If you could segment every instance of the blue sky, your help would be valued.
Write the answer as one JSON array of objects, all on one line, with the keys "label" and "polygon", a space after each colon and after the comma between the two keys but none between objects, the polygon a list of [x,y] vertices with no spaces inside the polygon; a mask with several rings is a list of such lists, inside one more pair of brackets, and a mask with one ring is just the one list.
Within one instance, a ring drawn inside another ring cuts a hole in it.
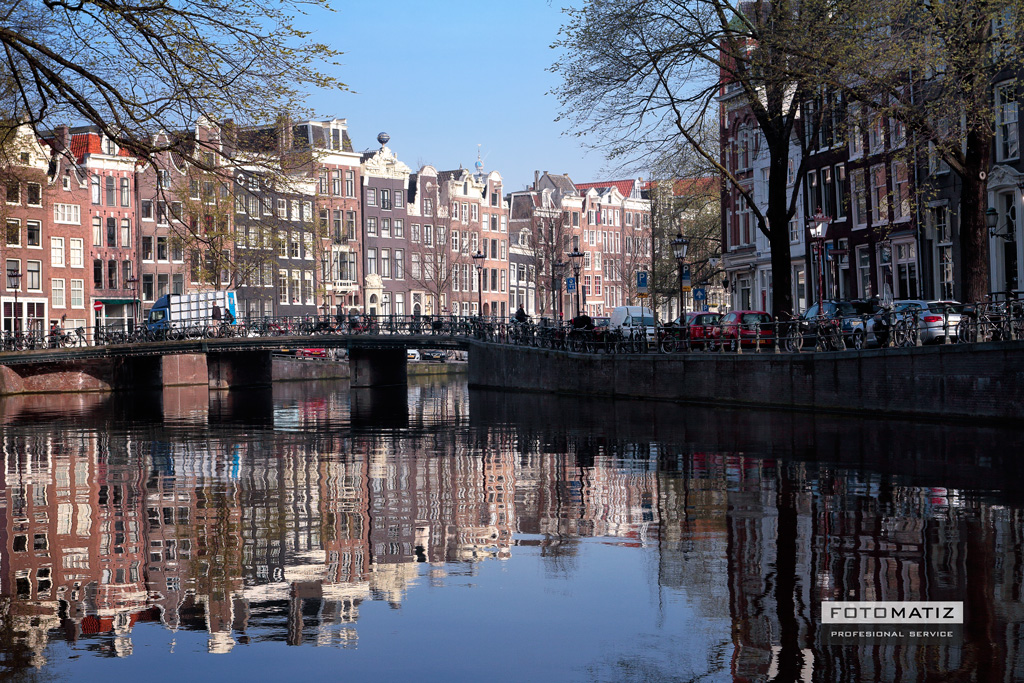
[{"label": "blue sky", "polygon": [[383,131],[390,135],[389,147],[414,170],[427,162],[441,170],[474,166],[479,143],[486,170],[499,170],[507,191],[520,190],[533,181],[533,170],[567,173],[577,182],[619,178],[624,174],[601,172],[607,167],[600,153],[587,150],[580,139],[564,134],[565,124],[554,121],[559,110],[557,99],[545,93],[558,83],[556,76],[546,71],[558,55],[550,48],[563,22],[561,7],[565,0],[476,0],[379,0],[375,2],[335,3],[335,13],[318,13],[310,18],[316,39],[344,52],[341,69],[333,73],[355,92],[311,95],[309,105],[321,117],[347,118],[355,150],[377,148],[376,135]]}]

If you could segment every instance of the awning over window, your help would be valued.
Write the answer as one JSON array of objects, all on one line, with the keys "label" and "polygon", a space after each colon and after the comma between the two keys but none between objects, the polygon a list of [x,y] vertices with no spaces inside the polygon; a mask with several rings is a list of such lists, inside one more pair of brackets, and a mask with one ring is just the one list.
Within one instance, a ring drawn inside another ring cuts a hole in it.
[{"label": "awning over window", "polygon": [[135,303],[136,299],[99,299],[97,300],[106,305],[111,305],[130,304]]}]

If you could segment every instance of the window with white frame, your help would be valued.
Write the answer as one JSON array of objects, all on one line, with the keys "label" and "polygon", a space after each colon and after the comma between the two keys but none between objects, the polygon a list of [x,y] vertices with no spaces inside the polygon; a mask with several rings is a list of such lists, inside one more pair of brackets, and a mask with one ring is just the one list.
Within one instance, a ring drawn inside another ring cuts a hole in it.
[{"label": "window with white frame", "polygon": [[895,296],[902,298],[912,298],[918,296],[918,287],[916,253],[916,246],[914,242],[903,242],[893,244],[896,257],[896,281],[897,289]]},{"label": "window with white frame", "polygon": [[65,242],[63,237],[51,237],[51,266],[56,267],[65,267]]},{"label": "window with white frame", "polygon": [[893,199],[893,215],[894,221],[907,220],[910,218],[910,214],[911,208],[908,170],[905,162],[895,160],[892,165]]},{"label": "window with white frame", "polygon": [[53,308],[66,308],[65,291],[65,279],[55,278],[51,280],[51,300]]},{"label": "window with white frame", "polygon": [[876,225],[885,222],[888,218],[888,192],[886,184],[886,167],[881,163],[870,168],[872,208],[871,215],[872,223]]},{"label": "window with white frame", "polygon": [[84,279],[70,279],[71,303],[71,308],[84,308]]},{"label": "window with white frame", "polygon": [[58,203],[54,205],[54,223],[80,225],[80,206],[76,204],[70,204]]},{"label": "window with white frame", "polygon": [[1000,84],[995,87],[996,131],[996,141],[997,161],[1016,160],[1019,156],[1018,105],[1015,84]]},{"label": "window with white frame", "polygon": [[81,238],[69,238],[69,266],[73,268],[80,268],[84,267],[84,240]]},{"label": "window with white frame", "polygon": [[26,289],[29,291],[42,291],[42,275],[41,261],[35,260],[28,260],[26,263]]},{"label": "window with white frame", "polygon": [[851,208],[854,227],[861,228],[866,227],[868,223],[867,200],[867,191],[864,170],[859,169],[851,172]]},{"label": "window with white frame", "polygon": [[946,299],[953,299],[953,270],[952,233],[950,222],[949,207],[945,205],[929,207],[928,217],[934,245],[934,253],[936,288],[939,298]]}]

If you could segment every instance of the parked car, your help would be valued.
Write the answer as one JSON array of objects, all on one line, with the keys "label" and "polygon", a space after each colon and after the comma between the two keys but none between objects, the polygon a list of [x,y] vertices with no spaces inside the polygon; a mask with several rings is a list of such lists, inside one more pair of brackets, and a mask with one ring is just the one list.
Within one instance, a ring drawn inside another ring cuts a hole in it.
[{"label": "parked car", "polygon": [[802,314],[799,318],[800,331],[803,339],[803,346],[813,348],[818,344],[819,325],[822,319],[829,321],[838,320],[841,340],[846,347],[857,348],[863,348],[866,342],[866,335],[864,318],[865,310],[861,302],[845,300],[835,301],[825,300],[823,308],[824,316],[819,316],[819,304],[815,303]]},{"label": "parked car", "polygon": [[414,361],[421,360],[421,355],[419,349],[407,349],[407,360]]},{"label": "parked car", "polygon": [[609,329],[618,330],[627,338],[639,333],[642,328],[648,341],[652,343],[655,339],[655,327],[653,315],[650,308],[639,306],[621,306],[613,308],[609,323]]},{"label": "parked car", "polygon": [[721,321],[723,316],[721,314],[709,312],[690,312],[686,314],[686,324],[688,331],[691,345],[697,347],[705,347],[711,342],[714,335],[714,329],[718,326]]},{"label": "parked car", "polygon": [[662,346],[666,352],[682,349],[687,342],[691,348],[706,348],[713,343],[713,330],[718,324],[722,316],[717,313],[698,311],[692,311],[685,314],[685,319],[677,318],[663,327],[661,331]]},{"label": "parked car", "polygon": [[764,311],[748,310],[731,311],[721,318],[717,327],[712,327],[715,346],[722,344],[731,350],[758,346],[765,347],[774,345],[774,329],[773,320],[770,314]]},{"label": "parked car", "polygon": [[442,350],[435,350],[432,349],[428,350],[424,350],[420,351],[420,356],[423,361],[432,361],[443,362],[447,360],[447,353]]},{"label": "parked car", "polygon": [[963,304],[953,300],[898,300],[893,302],[894,311],[905,315],[909,312],[915,312],[917,317],[920,340],[922,344],[943,343],[948,335],[948,342],[956,342],[956,330],[964,308]]}]

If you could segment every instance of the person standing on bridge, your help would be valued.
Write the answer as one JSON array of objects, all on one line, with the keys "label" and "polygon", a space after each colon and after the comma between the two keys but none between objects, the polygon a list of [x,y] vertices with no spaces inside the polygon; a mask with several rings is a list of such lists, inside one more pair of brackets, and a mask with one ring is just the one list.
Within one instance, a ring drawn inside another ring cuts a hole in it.
[{"label": "person standing on bridge", "polygon": [[519,323],[524,323],[528,321],[529,317],[526,313],[521,303],[515,314],[515,320]]}]

